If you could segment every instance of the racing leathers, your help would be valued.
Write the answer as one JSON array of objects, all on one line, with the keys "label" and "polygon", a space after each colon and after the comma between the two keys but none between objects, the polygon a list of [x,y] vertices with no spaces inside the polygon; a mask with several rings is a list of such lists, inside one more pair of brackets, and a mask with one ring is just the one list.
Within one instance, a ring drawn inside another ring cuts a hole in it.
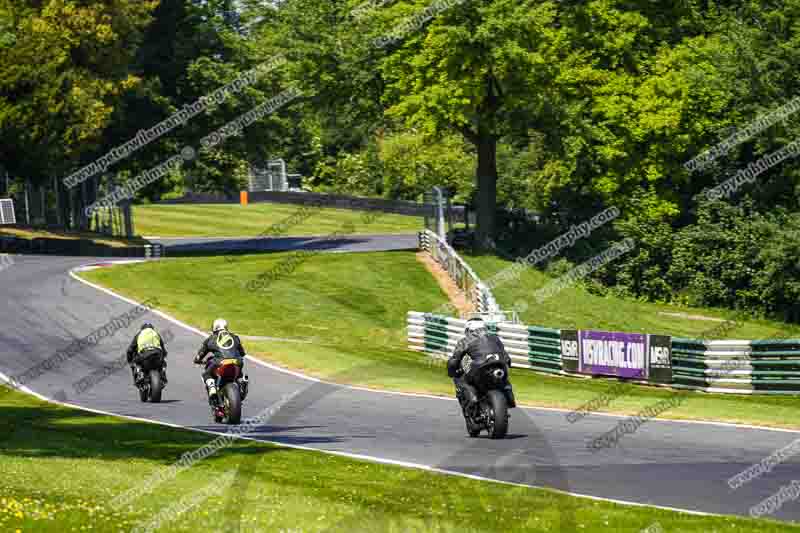
[{"label": "racing leathers", "polygon": [[206,356],[210,354],[212,355],[205,360],[205,367],[202,375],[209,395],[209,402],[213,404],[213,398],[216,396],[210,392],[215,382],[214,371],[223,359],[234,358],[241,359],[242,367],[242,372],[244,369],[244,358],[246,354],[240,339],[238,336],[226,330],[221,330],[213,333],[205,339],[194,360],[195,363],[199,364],[203,363]]},{"label": "racing leathers", "polygon": [[166,383],[166,372],[165,374],[167,351],[165,345],[161,336],[154,328],[144,328],[137,333],[132,340],[126,352],[126,359],[131,368],[134,384],[135,385],[144,378],[141,365],[153,355],[160,355],[162,362],[160,368],[163,382]]},{"label": "racing leathers", "polygon": [[[511,360],[502,342],[498,336],[490,333],[485,328],[476,331],[470,332],[458,342],[447,364],[449,377],[453,378],[456,390],[456,394],[463,409],[468,413],[477,407],[478,401],[477,390],[471,382],[469,373],[465,373],[465,368],[469,369],[472,361],[493,354],[499,354],[502,360],[508,367],[510,372]],[[516,407],[510,382],[506,388],[505,394],[509,400],[509,407]]]}]

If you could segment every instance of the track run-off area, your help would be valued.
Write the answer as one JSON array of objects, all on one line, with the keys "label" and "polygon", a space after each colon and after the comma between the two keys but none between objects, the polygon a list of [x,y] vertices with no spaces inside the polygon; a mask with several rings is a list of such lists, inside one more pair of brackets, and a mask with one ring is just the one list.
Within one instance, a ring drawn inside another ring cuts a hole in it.
[{"label": "track run-off area", "polygon": [[[747,515],[749,509],[800,476],[800,462],[792,456],[767,476],[751,481],[732,491],[727,480],[800,437],[800,432],[709,422],[651,420],[611,448],[591,451],[586,444],[625,417],[594,413],[575,423],[568,423],[565,410],[538,408],[512,409],[509,438],[497,441],[467,437],[458,405],[452,398],[378,391],[321,381],[250,357],[247,369],[251,382],[249,395],[244,404],[244,418],[253,417],[275,406],[275,413],[244,437],[282,445],[323,451],[373,461],[531,486],[552,488],[576,495],[636,505],[648,505],[697,513]],[[22,390],[72,407],[223,435],[228,428],[211,422],[202,382],[192,358],[206,333],[154,310],[31,380]],[[90,264],[112,268],[114,262],[103,259],[44,256],[15,256],[15,267],[4,271],[0,284],[0,298],[7,303],[0,309],[1,377],[18,376],[139,304],[81,279],[77,270]],[[169,331],[168,384],[161,404],[140,403],[126,366],[79,394],[74,384],[122,355],[143,320],[151,321],[161,332]],[[789,502],[770,517],[782,520],[800,520],[800,507]]]}]

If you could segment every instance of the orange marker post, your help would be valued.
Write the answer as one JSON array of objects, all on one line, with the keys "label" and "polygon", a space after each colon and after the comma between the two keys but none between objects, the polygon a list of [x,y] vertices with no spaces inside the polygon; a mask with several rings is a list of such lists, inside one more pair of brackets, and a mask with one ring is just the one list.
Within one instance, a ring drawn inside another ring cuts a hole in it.
[{"label": "orange marker post", "polygon": [[240,204],[244,206],[248,205],[248,191],[240,191]]}]

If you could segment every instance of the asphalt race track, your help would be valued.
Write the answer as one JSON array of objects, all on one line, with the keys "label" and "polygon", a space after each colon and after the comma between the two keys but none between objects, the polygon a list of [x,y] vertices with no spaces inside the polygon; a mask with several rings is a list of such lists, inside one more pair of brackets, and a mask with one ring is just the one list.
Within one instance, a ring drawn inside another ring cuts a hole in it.
[{"label": "asphalt race track", "polygon": [[171,253],[221,253],[238,252],[238,253],[293,250],[301,249],[356,252],[361,251],[373,251],[416,250],[418,246],[418,238],[416,234],[402,234],[398,235],[353,235],[336,237],[316,236],[265,238],[249,237],[198,237],[176,238],[149,238],[151,242],[162,244],[166,249],[168,257]]},{"label": "asphalt race track", "polygon": [[[800,476],[798,458],[790,458],[771,472],[732,491],[726,480],[800,437],[799,433],[713,424],[650,421],[633,434],[623,436],[619,447],[590,452],[586,442],[611,429],[622,417],[591,415],[571,425],[562,411],[534,409],[512,410],[510,438],[500,441],[468,438],[456,403],[450,399],[381,393],[315,382],[250,361],[248,367],[252,390],[244,405],[244,417],[253,417],[290,394],[296,394],[250,435],[274,442],[431,466],[451,471],[539,486],[550,486],[578,494],[703,512],[747,515],[749,508]],[[200,335],[150,312],[123,330],[76,354],[69,362],[53,368],[26,385],[37,393],[83,407],[195,428],[222,431],[226,428],[211,421],[198,368],[190,362],[202,339]],[[0,310],[0,371],[7,376],[17,376],[117,316],[132,309],[132,305],[69,277],[69,269],[104,259],[15,256],[15,264],[0,273],[0,298],[6,303]],[[100,367],[122,356],[131,337],[145,318],[175,337],[169,344],[168,384],[161,404],[140,404],[126,367],[79,395],[72,385]],[[800,520],[800,506],[788,501],[772,518]]]}]

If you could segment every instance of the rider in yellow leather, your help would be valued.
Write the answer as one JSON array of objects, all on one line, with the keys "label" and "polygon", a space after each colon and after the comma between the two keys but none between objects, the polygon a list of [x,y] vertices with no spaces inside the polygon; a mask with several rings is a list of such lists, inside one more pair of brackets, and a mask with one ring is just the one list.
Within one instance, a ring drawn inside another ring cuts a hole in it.
[{"label": "rider in yellow leather", "polygon": [[128,364],[130,365],[135,386],[144,376],[138,365],[139,362],[144,360],[156,353],[160,353],[163,360],[163,365],[161,369],[162,379],[166,384],[166,377],[165,373],[167,352],[162,338],[153,325],[149,323],[144,323],[129,345],[126,355]]},{"label": "rider in yellow leather", "polygon": [[[216,382],[214,378],[214,371],[221,361],[228,358],[236,358],[241,360],[242,372],[244,374],[244,358],[246,354],[239,337],[229,331],[227,321],[221,318],[214,321],[211,335],[205,339],[194,360],[195,365],[205,363],[205,368],[203,375],[209,397],[209,402],[212,406],[216,397]],[[212,355],[204,361],[208,354]],[[243,381],[247,381],[246,375]]]}]

